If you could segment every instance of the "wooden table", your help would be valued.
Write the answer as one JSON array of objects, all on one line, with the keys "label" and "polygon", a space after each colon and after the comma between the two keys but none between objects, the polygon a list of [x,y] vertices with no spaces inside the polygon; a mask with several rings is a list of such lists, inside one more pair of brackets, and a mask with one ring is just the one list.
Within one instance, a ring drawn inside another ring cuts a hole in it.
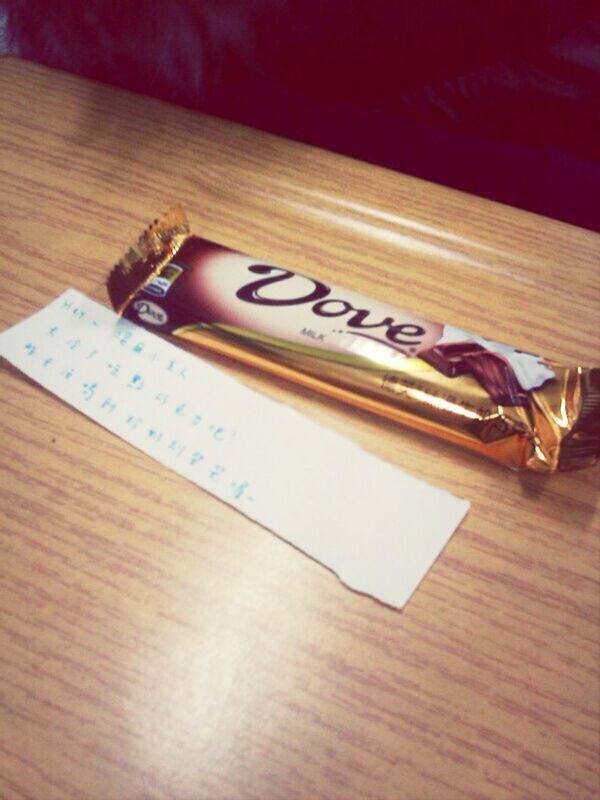
[{"label": "wooden table", "polygon": [[[340,432],[396,465],[471,500],[473,509],[402,613],[345,589],[332,574],[244,517],[95,425],[1,362],[2,541],[0,611],[0,797],[42,800],[164,798],[171,800],[468,800],[528,798],[590,800],[599,796],[599,468],[555,476],[519,475],[463,451],[227,362],[222,368]],[[0,61],[1,270],[0,321],[2,329],[42,306],[70,285],[106,303],[104,284],[109,268],[153,217],[182,200],[196,231],[239,249],[526,349],[575,362],[598,363],[599,268],[600,238],[589,232],[7,57]]]}]

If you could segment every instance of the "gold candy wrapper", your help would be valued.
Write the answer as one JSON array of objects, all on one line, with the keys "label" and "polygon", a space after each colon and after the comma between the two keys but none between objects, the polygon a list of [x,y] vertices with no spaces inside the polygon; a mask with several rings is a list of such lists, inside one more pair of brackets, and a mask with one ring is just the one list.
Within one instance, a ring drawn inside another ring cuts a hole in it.
[{"label": "gold candy wrapper", "polygon": [[460,445],[513,468],[551,472],[589,466],[600,456],[600,368],[568,367],[412,314],[256,259],[191,234],[183,209],[178,206],[147,229],[109,276],[108,289],[114,308],[127,318],[150,329],[192,341],[208,349],[294,381],[335,398]]}]

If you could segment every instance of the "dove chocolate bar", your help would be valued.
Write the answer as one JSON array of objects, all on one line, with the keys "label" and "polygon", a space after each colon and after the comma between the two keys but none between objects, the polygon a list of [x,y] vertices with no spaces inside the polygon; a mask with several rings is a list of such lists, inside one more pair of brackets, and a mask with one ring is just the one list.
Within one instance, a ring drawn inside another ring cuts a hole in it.
[{"label": "dove chocolate bar", "polygon": [[301,384],[335,398],[470,449],[513,468],[551,472],[592,465],[600,453],[600,367],[565,366],[445,324],[441,324],[236,251],[192,234],[181,206],[176,208],[150,226],[113,270],[108,281],[108,291],[115,310],[149,329],[195,342],[205,348]]}]

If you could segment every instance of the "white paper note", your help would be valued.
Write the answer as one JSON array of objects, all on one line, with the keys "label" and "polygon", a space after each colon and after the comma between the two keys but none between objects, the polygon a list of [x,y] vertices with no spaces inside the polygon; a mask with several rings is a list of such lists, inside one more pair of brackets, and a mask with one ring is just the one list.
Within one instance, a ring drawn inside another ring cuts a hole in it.
[{"label": "white paper note", "polygon": [[346,585],[396,607],[403,607],[468,510],[469,503],[413,477],[362,450],[359,446],[286,406],[266,398],[193,355],[135,325],[71,288],[43,309],[0,335],[0,354],[34,380],[106,428],[279,535],[335,572]]}]

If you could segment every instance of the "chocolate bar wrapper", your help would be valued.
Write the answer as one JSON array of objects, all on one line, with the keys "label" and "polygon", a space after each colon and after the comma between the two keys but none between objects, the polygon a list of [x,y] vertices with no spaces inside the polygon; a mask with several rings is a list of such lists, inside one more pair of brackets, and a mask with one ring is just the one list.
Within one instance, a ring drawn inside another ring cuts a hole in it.
[{"label": "chocolate bar wrapper", "polygon": [[294,381],[335,398],[470,449],[513,468],[552,472],[592,465],[600,453],[600,368],[563,365],[413,314],[252,257],[192,234],[182,208],[178,206],[147,229],[109,276],[108,289],[114,308],[127,318],[154,331],[193,341],[204,348]]}]

